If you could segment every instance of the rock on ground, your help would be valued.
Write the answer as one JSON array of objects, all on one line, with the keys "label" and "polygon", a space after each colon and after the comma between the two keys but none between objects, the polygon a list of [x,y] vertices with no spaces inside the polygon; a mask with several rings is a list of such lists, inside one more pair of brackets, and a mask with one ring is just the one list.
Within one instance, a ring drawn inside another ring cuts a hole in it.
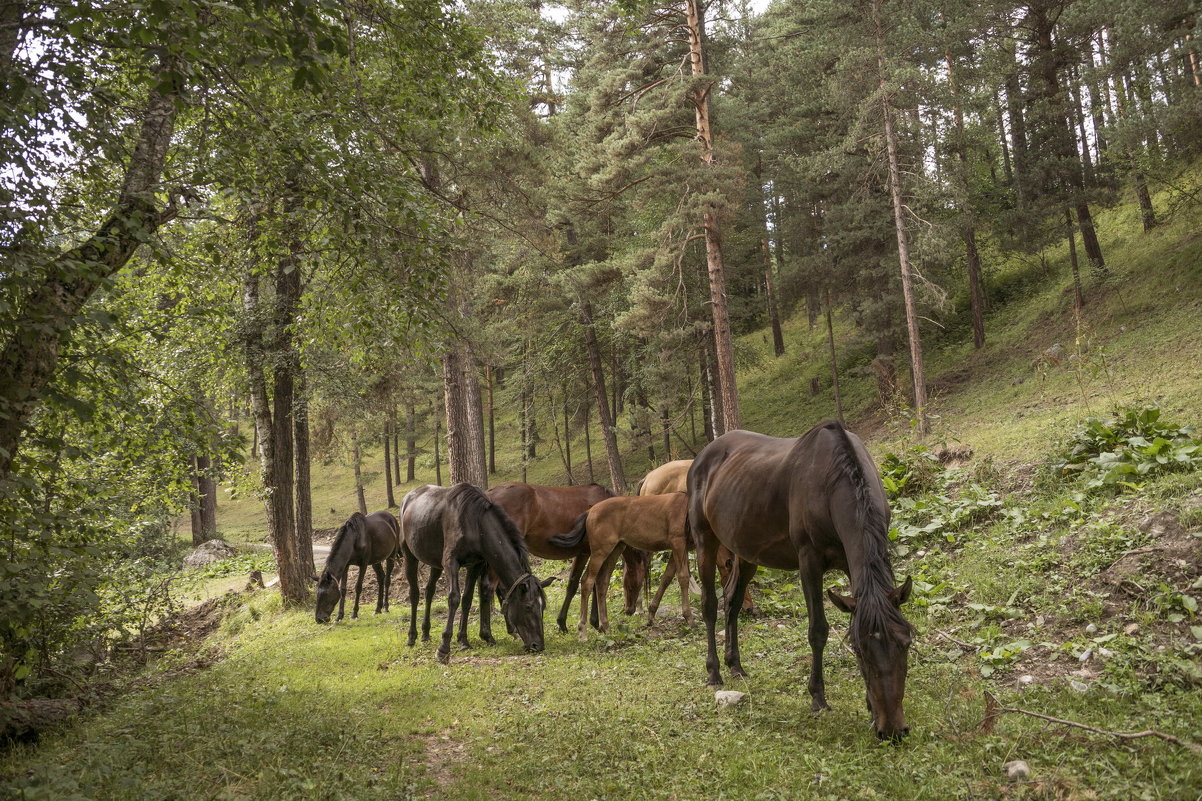
[{"label": "rock on ground", "polygon": [[222,540],[213,539],[203,543],[186,556],[183,562],[185,567],[197,567],[207,565],[233,557],[236,553],[233,548]]}]

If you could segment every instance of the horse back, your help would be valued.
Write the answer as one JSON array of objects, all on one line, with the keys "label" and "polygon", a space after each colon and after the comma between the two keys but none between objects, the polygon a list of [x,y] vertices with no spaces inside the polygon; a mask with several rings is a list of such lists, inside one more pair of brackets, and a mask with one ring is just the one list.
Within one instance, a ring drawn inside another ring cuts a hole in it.
[{"label": "horse back", "polygon": [[639,549],[655,551],[670,549],[674,540],[685,534],[686,500],[684,492],[674,492],[669,494],[645,496],[618,496],[599,502],[588,511],[588,535],[591,543],[595,536],[611,542],[619,541]]},{"label": "horse back", "polygon": [[693,460],[689,459],[682,459],[668,462],[650,471],[641,482],[637,494],[641,496],[647,496],[687,490],[687,474]]},{"label": "horse back", "polygon": [[596,484],[560,487],[509,482],[491,487],[487,493],[490,500],[498,505],[515,524],[531,545],[570,530],[578,517],[597,503],[613,496],[609,490]]}]

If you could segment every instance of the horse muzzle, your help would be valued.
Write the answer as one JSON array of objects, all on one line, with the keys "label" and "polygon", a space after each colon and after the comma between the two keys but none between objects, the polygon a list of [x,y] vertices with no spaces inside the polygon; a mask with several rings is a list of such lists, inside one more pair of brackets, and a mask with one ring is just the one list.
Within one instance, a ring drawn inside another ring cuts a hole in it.
[{"label": "horse muzzle", "polygon": [[544,649],[544,644],[540,642],[536,643],[533,643],[525,646],[525,652],[530,653],[541,653]]}]

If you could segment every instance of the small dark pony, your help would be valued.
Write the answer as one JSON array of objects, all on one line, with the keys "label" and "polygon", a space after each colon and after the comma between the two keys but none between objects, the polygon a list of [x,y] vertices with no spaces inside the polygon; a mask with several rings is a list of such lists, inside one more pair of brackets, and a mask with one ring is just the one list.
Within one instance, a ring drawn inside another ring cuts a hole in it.
[{"label": "small dark pony", "polygon": [[397,519],[388,511],[378,511],[366,516],[356,511],[338,530],[322,573],[312,578],[317,584],[315,618],[318,623],[329,622],[334,605],[338,605],[338,620],[343,619],[348,572],[351,565],[358,566],[359,570],[351,619],[357,619],[366,566],[370,565],[375,571],[378,585],[376,614],[389,609],[389,591],[393,569],[399,553],[400,531]]},{"label": "small dark pony", "polygon": [[849,641],[866,685],[868,706],[878,737],[896,740],[909,732],[902,707],[912,629],[898,608],[911,594],[911,579],[896,587],[888,551],[889,508],[880,478],[861,440],[834,421],[826,421],[797,439],[780,439],[740,430],[727,433],[703,448],[688,472],[688,520],[697,548],[707,636],[709,685],[721,684],[715,637],[717,599],[714,584],[715,560],[719,542],[738,557],[726,595],[725,662],[734,676],[746,676],[740,662],[737,609],[757,566],[799,571],[809,618],[809,638],[813,659],[808,686],[815,712],[826,708],[821,660],[828,633],[822,590],[824,572],[834,568],[849,575],[854,598],[828,592],[833,605],[851,615]]},{"label": "small dark pony", "polygon": [[[461,600],[459,573],[461,566],[468,569],[464,608],[459,640],[466,647],[466,624],[473,587],[487,569],[497,576],[503,614],[511,630],[522,640],[527,652],[540,652],[544,649],[543,620],[546,598],[543,589],[551,580],[540,582],[531,572],[525,541],[511,520],[475,486],[463,481],[448,488],[428,485],[417,488],[406,495],[401,504],[401,543],[410,595],[411,615],[408,645],[414,645],[417,638],[416,618],[419,595],[419,562],[430,565],[431,570],[425,593],[426,602],[422,641],[429,640],[431,602],[436,582],[445,570],[448,578],[448,620],[437,654],[440,663],[449,661],[451,639],[455,615]],[[494,643],[482,603],[481,637],[490,644]]]}]

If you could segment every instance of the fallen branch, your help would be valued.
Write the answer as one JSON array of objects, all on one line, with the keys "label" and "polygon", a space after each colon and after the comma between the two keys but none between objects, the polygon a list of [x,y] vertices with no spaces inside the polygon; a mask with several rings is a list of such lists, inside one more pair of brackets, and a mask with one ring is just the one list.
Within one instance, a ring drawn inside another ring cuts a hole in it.
[{"label": "fallen branch", "polygon": [[941,630],[936,630],[936,634],[961,647],[973,651],[979,651],[983,646],[966,642],[955,637]]},{"label": "fallen branch", "polygon": [[1057,724],[1081,729],[1098,734],[1125,740],[1131,740],[1149,737],[1155,737],[1178,746],[1189,749],[1195,753],[1202,754],[1202,745],[1182,740],[1175,736],[1152,729],[1135,732],[1121,732],[1109,731],[1079,722],[1059,718],[1015,707],[1001,706],[992,693],[986,692],[986,713],[981,725],[986,732],[992,731],[995,721],[1000,714],[1011,713],[1025,715]]}]

